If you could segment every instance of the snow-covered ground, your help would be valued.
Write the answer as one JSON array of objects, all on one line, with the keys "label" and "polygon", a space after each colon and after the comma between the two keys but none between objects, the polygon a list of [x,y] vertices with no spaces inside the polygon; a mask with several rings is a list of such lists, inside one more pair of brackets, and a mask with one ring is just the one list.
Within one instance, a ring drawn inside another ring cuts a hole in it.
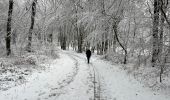
[{"label": "snow-covered ground", "polygon": [[[146,87],[145,87],[137,81],[132,77],[129,75],[123,70],[122,70],[118,68],[121,68],[116,65],[111,65],[108,63],[104,62],[100,60],[95,60],[93,63],[94,66],[96,67],[100,74],[101,78],[103,93],[104,100],[169,100],[170,98],[170,96],[158,93]],[[103,68],[104,67],[106,68]]]},{"label": "snow-covered ground", "polygon": [[19,85],[11,88],[5,91],[0,91],[0,100],[170,100],[170,95],[166,95],[162,93],[156,92],[144,86],[129,75],[117,65],[114,65],[106,61],[102,61],[96,56],[92,56],[90,64],[87,64],[85,54],[79,54],[72,51],[61,51],[59,55],[60,57],[51,62],[50,66],[46,66],[45,71],[36,71],[31,74],[25,84]]}]

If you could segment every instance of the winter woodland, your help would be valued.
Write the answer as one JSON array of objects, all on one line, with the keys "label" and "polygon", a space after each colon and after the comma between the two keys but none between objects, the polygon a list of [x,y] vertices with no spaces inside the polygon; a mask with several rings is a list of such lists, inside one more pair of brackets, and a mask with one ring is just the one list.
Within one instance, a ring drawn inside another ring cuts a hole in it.
[{"label": "winter woodland", "polygon": [[[1,100],[170,100],[170,17],[170,0],[0,0],[0,96]],[[92,54],[88,65],[85,51],[89,49]]]}]

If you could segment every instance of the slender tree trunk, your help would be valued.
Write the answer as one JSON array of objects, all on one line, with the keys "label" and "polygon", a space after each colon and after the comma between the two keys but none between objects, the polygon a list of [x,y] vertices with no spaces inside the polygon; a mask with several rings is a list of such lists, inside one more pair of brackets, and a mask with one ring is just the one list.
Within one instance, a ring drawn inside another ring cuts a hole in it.
[{"label": "slender tree trunk", "polygon": [[[77,40],[78,44],[78,53],[82,53],[83,49],[82,47],[83,43],[83,39],[84,27],[81,25],[78,26],[77,21],[78,23],[78,16],[76,15],[76,20],[77,32],[78,42]],[[77,7],[76,5],[76,14],[78,13],[79,9],[78,5]],[[79,3],[81,4],[80,0]]]},{"label": "slender tree trunk", "polygon": [[161,1],[160,14],[160,28],[159,43],[159,49],[158,47],[160,62],[160,68],[161,66],[160,73],[160,82],[162,82],[162,74],[163,74],[166,61],[166,56],[168,55],[163,55],[163,41],[164,29],[164,25],[165,21],[164,14],[161,12],[161,8],[165,14],[167,9],[168,4],[168,0],[163,0]]},{"label": "slender tree trunk", "polygon": [[66,39],[65,35],[62,39],[62,49],[65,50],[66,50]]},{"label": "slender tree trunk", "polygon": [[108,41],[109,42],[108,38],[105,42],[105,46],[104,50],[105,54],[106,54],[108,50],[109,45]]},{"label": "slender tree trunk", "polygon": [[100,43],[97,43],[97,55],[101,54],[100,53]]},{"label": "slender tree trunk", "polygon": [[31,25],[29,30],[28,39],[27,51],[29,52],[33,51],[31,50],[32,42],[32,33],[35,21],[36,7],[37,0],[34,0],[32,4],[32,8],[31,21]]},{"label": "slender tree trunk", "polygon": [[158,33],[159,19],[159,0],[154,0],[154,11],[153,26],[153,35],[152,33],[153,38],[153,42],[152,55],[152,62],[151,60],[152,64],[152,67],[154,67],[156,63],[156,62],[158,59],[158,55],[159,53],[158,48],[159,44]]},{"label": "slender tree trunk", "polygon": [[104,37],[101,44],[101,47],[100,50],[101,48],[100,53],[102,56],[104,53]]},{"label": "slender tree trunk", "polygon": [[79,31],[78,34],[79,32],[78,37],[78,53],[82,53],[82,49],[83,39],[83,31],[84,33],[83,29],[84,30],[83,26],[80,25],[80,28],[77,30]]},{"label": "slender tree trunk", "polygon": [[125,54],[123,63],[126,64],[127,62],[127,51],[125,47],[123,46],[118,37],[117,30],[117,25],[116,25],[112,28],[114,29],[115,37],[117,41],[121,47],[124,51],[124,55]]},{"label": "slender tree trunk", "polygon": [[60,26],[59,30],[60,34],[59,38],[60,42],[60,45],[62,50],[66,50],[66,43],[67,39],[66,35],[65,31],[66,33],[66,25],[62,25],[64,26]]},{"label": "slender tree trunk", "polygon": [[78,51],[78,53],[82,53],[81,42],[81,37],[80,28],[77,23],[78,21],[78,16],[77,15],[78,11],[78,7],[76,6],[75,10],[76,16],[76,27],[77,37],[77,41],[78,45],[77,43],[78,49],[77,53]]},{"label": "slender tree trunk", "polygon": [[63,27],[64,31],[63,29],[63,42],[62,40],[63,44],[63,50],[66,50],[67,44],[67,35],[66,37],[67,31],[67,27],[66,23]]},{"label": "slender tree trunk", "polygon": [[161,14],[160,18],[161,16],[160,24],[160,29],[159,40],[159,44],[158,48],[159,58],[162,58],[162,54],[163,46],[163,35],[164,29],[163,31],[164,21],[165,21],[163,15]]},{"label": "slender tree trunk", "polygon": [[[116,36],[114,34],[113,41],[113,51],[115,54],[116,50]],[[116,28],[116,30],[117,30],[117,29]]]},{"label": "slender tree trunk", "polygon": [[11,53],[11,43],[10,45],[11,41],[11,23],[12,19],[13,5],[13,0],[9,0],[9,8],[8,15],[7,28],[6,42],[6,51],[8,53],[6,53],[8,57]]}]

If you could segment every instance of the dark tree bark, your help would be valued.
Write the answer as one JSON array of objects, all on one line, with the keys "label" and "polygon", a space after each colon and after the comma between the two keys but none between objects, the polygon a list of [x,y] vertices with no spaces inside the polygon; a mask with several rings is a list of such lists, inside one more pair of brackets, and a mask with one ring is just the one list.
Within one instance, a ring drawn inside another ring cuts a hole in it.
[{"label": "dark tree bark", "polygon": [[153,26],[153,35],[152,33],[153,41],[152,56],[152,62],[151,60],[152,64],[152,67],[154,67],[158,59],[159,50],[158,49],[159,44],[158,33],[159,19],[159,0],[154,0],[154,11]]},{"label": "dark tree bark", "polygon": [[9,0],[9,8],[8,15],[7,28],[6,42],[6,49],[7,55],[8,57],[11,53],[11,43],[10,45],[11,41],[11,22],[12,18],[13,6],[13,0]]},{"label": "dark tree bark", "polygon": [[61,40],[61,49],[66,50],[66,37],[64,35]]},{"label": "dark tree bark", "polygon": [[83,39],[83,35],[80,31],[78,38],[78,53],[82,53],[82,49]]},{"label": "dark tree bark", "polygon": [[115,54],[116,50],[116,36],[114,34],[113,41],[113,51]]},{"label": "dark tree bark", "polygon": [[[159,42],[159,49],[158,47],[159,55],[159,59],[160,57],[159,61],[161,62],[160,77],[160,82],[162,82],[162,73],[163,75],[165,65],[164,65],[166,62],[166,57],[169,55],[163,55],[163,40],[164,30],[164,26],[165,20],[164,15],[166,12],[168,4],[169,3],[168,0],[161,0],[160,3],[160,9],[159,7],[160,11],[160,27]],[[163,10],[164,14],[162,12]]]},{"label": "dark tree bark", "polygon": [[35,21],[36,7],[37,0],[34,0],[32,4],[32,9],[31,20],[31,24],[28,35],[28,40],[27,51],[29,52],[33,51],[31,50],[32,40],[32,33]]},{"label": "dark tree bark", "polygon": [[118,37],[117,26],[118,25],[114,25],[113,27],[115,35],[115,38],[121,47],[124,51],[125,54],[123,63],[126,64],[127,64],[127,50],[126,49],[120,41]]},{"label": "dark tree bark", "polygon": [[103,37],[100,50],[100,54],[103,55],[104,53],[104,37]]},{"label": "dark tree bark", "polygon": [[104,53],[106,54],[107,53],[109,44],[108,45],[108,40],[105,41]]},{"label": "dark tree bark", "polygon": [[158,53],[160,59],[158,60],[161,60],[162,56],[163,44],[163,40],[164,28],[163,30],[165,20],[163,15],[164,14],[160,13],[160,27],[159,40],[158,51],[159,55]]},{"label": "dark tree bark", "polygon": [[83,51],[83,46],[82,48],[83,42],[83,33],[86,33],[84,32],[84,28],[81,24],[80,26],[77,30],[78,34],[78,53],[82,53]]},{"label": "dark tree bark", "polygon": [[62,50],[66,50],[66,44],[67,38],[65,33],[66,27],[66,25],[62,26],[60,26],[59,29],[59,33],[60,31],[59,35],[59,39],[60,45]]}]

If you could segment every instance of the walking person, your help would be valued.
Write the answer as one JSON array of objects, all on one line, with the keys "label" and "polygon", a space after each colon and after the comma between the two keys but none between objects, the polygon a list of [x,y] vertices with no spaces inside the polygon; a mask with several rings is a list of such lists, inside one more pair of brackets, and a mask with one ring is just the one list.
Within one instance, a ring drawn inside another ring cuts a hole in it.
[{"label": "walking person", "polygon": [[91,51],[89,49],[87,50],[86,51],[86,55],[88,63],[89,65],[91,55]]}]

